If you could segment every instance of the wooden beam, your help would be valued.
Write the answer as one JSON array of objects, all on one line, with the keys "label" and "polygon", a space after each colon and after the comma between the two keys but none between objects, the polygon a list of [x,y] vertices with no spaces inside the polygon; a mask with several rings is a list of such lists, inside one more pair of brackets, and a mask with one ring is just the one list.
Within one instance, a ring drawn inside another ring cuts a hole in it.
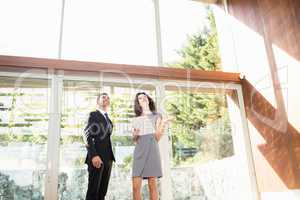
[{"label": "wooden beam", "polygon": [[191,0],[194,1],[203,3],[212,4],[217,3],[218,0]]},{"label": "wooden beam", "polygon": [[240,83],[239,73],[233,73],[217,71],[213,72],[193,69],[183,69],[170,67],[148,66],[138,65],[120,64],[106,63],[90,62],[80,61],[66,60],[50,59],[42,58],[24,57],[10,56],[0,55],[0,67],[34,68],[44,69],[63,70],[71,71],[88,72],[109,72],[118,74],[119,73],[125,73],[133,76],[148,77],[158,79],[184,80],[197,81],[224,82],[229,82]]}]

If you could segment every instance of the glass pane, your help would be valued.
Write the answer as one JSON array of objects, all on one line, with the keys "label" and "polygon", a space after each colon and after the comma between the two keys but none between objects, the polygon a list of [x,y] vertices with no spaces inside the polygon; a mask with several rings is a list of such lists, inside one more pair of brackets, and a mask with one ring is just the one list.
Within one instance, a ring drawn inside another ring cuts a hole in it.
[{"label": "glass pane", "polygon": [[[86,124],[89,112],[96,110],[96,99],[97,95],[100,91],[100,82],[84,81],[64,81],[63,104],[63,109],[61,127],[60,162],[59,183],[59,199],[84,199],[86,194],[88,177],[87,167],[84,163],[86,153],[86,149],[82,140],[82,132]],[[111,102],[111,106],[109,111],[109,115],[114,124],[114,128],[111,140],[112,140],[113,149],[116,158],[116,162],[113,166],[107,197],[109,199],[132,199],[131,175],[132,157],[134,146],[131,135],[130,128],[131,119],[133,116],[133,102],[136,92],[142,90],[133,88],[107,85],[101,88],[101,92],[104,91],[110,94]],[[146,89],[142,91],[148,92],[155,100],[154,89]],[[143,196],[148,198],[148,194],[145,190],[148,186],[144,184]]]},{"label": "glass pane", "polygon": [[84,81],[64,81],[63,86],[63,92],[62,115],[61,126],[60,149],[60,157],[59,178],[58,195],[60,200],[79,199],[85,199],[85,197],[87,186],[87,170],[84,163],[86,154],[86,149],[83,140],[82,135],[86,120],[90,111],[95,110],[96,106],[96,97],[99,92],[100,82]]},{"label": "glass pane", "polygon": [[185,90],[180,91],[176,90],[167,90],[166,95],[165,108],[168,114],[174,117],[174,121],[169,126],[169,132],[171,136],[172,151],[171,160],[171,173],[172,191],[174,200],[191,199],[233,199],[243,189],[243,180],[238,177],[245,177],[239,168],[241,162],[240,157],[234,150],[233,141],[234,128],[234,124],[229,117],[229,112],[227,104],[227,91],[219,92],[200,90],[199,91]]},{"label": "glass pane", "polygon": [[216,70],[220,68],[220,59],[217,38],[216,28],[212,11],[208,5],[196,1],[186,0],[160,0],[161,31],[162,37],[163,57],[164,65],[173,67],[194,68],[209,70]]},{"label": "glass pane", "polygon": [[0,199],[44,199],[44,188],[46,172],[46,161],[47,141],[49,113],[48,106],[51,83],[47,80],[24,78],[20,79],[7,77],[0,77],[0,164]]},{"label": "glass pane", "polygon": [[45,0],[47,1],[31,0],[22,1],[14,0],[5,0],[0,2],[0,17],[1,21],[0,44],[0,54],[4,55],[27,56],[36,57],[57,58],[58,54],[58,47],[60,30],[61,0]]},{"label": "glass pane", "polygon": [[155,35],[155,25],[153,4],[152,0],[132,0],[128,1],[116,0],[91,0],[89,1],[79,0],[77,1],[66,1],[65,19],[64,28],[63,46],[62,57],[65,59],[70,59],[92,61],[116,63],[151,65],[156,64]]},{"label": "glass pane", "polygon": [[[155,101],[155,90],[150,88],[146,89],[140,88],[140,89],[125,87],[113,87],[112,101],[111,112],[115,126],[114,132],[112,136],[112,141],[116,159],[116,163],[113,168],[112,173],[108,194],[108,199],[117,199],[132,200],[132,170],[133,152],[135,147],[132,139],[131,126],[131,119],[135,116],[134,111],[134,99],[137,92],[143,91],[149,94]],[[144,181],[142,187],[142,193],[143,199],[149,199],[148,188],[147,182]]]}]

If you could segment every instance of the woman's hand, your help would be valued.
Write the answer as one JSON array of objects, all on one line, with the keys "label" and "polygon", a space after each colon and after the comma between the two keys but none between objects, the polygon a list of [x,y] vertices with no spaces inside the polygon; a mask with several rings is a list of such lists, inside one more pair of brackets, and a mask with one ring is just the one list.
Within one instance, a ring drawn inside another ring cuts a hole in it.
[{"label": "woman's hand", "polygon": [[160,125],[164,127],[174,120],[174,117],[163,117],[161,120]]},{"label": "woman's hand", "polygon": [[174,117],[165,117],[161,118],[159,118],[158,117],[156,130],[155,137],[158,142],[164,133],[165,129],[165,128],[168,124],[170,122],[174,120]]},{"label": "woman's hand", "polygon": [[140,129],[134,128],[133,131],[133,140],[136,144],[138,140],[140,135],[139,136],[140,132]]}]

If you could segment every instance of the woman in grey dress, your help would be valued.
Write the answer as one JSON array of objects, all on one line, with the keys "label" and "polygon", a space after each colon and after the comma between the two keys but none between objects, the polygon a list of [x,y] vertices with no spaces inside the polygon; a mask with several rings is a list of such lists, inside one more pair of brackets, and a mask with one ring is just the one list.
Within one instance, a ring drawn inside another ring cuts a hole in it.
[{"label": "woman in grey dress", "polygon": [[132,124],[133,128],[133,138],[136,144],[133,157],[132,181],[133,191],[133,200],[141,200],[141,185],[143,179],[148,179],[148,183],[150,198],[152,200],[158,200],[158,193],[156,179],[162,176],[162,171],[158,143],[164,132],[165,127],[168,121],[162,118],[160,114],[156,112],[155,104],[150,96],[143,92],[136,94],[134,105],[134,109],[136,116],[133,120]]}]

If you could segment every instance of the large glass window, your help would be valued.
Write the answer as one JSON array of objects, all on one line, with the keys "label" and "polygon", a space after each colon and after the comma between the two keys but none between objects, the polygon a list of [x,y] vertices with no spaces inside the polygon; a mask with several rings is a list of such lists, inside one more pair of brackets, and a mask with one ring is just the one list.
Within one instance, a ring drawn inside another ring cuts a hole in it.
[{"label": "large glass window", "polygon": [[[132,161],[134,146],[132,139],[131,126],[131,120],[134,115],[133,110],[133,105],[135,94],[139,91],[145,91],[155,99],[155,91],[154,87],[131,87],[108,85],[103,85],[100,81],[68,80],[64,80],[63,93],[62,115],[61,126],[60,149],[59,183],[58,187],[59,199],[63,200],[76,199],[84,199],[86,193],[88,176],[87,171],[87,167],[84,163],[86,151],[82,137],[83,131],[86,124],[89,112],[96,110],[96,101],[98,93],[105,91],[110,95],[111,101],[111,106],[109,112],[110,117],[114,124],[114,128],[112,136],[112,141],[113,149],[116,158],[116,162],[113,166],[107,198],[110,199],[121,199],[128,200],[132,199],[131,175]],[[147,184],[143,183],[143,196],[148,199]]]},{"label": "large glass window", "polygon": [[161,28],[163,57],[164,65],[169,66],[183,68],[191,68],[214,71],[220,69],[221,62],[220,58],[216,26],[214,16],[211,8],[206,4],[195,1],[185,0],[159,0],[161,21]]},{"label": "large glass window", "polygon": [[171,177],[173,200],[192,199],[234,199],[242,194],[241,192],[244,188],[241,171],[246,169],[240,169],[239,163],[244,162],[234,150],[233,141],[233,135],[237,134],[233,120],[235,120],[229,117],[229,112],[227,104],[227,91],[208,90],[202,88],[188,89],[171,87],[167,88],[164,107],[167,113],[174,118],[168,129],[170,135],[172,148],[171,157]]},{"label": "large glass window", "polygon": [[64,28],[62,51],[62,58],[67,59],[104,62],[117,63],[151,65],[156,65],[156,50],[155,31],[154,8],[152,0],[132,0],[128,1],[116,0],[89,0],[91,1],[80,0],[76,1],[66,0]]},{"label": "large glass window", "polygon": [[34,57],[57,58],[58,52],[61,16],[61,0],[45,0],[47,1],[31,0],[22,1],[14,0],[4,0],[0,2],[0,20],[1,24],[0,41],[0,54],[3,55],[26,56]]},{"label": "large glass window", "polygon": [[[237,85],[228,85],[229,89],[225,89],[226,85],[165,80],[158,82],[153,79],[133,77],[129,83],[114,74],[107,73],[103,77],[93,73],[79,73],[65,71],[63,75],[58,75],[64,84],[58,84],[58,90],[62,90],[62,97],[52,97],[62,100],[61,113],[61,118],[52,118],[60,121],[60,133],[48,132],[50,88],[50,79],[18,77],[8,77],[12,72],[1,73],[0,82],[0,197],[6,199],[45,199],[45,187],[53,187],[45,179],[47,172],[47,164],[46,155],[52,152],[47,152],[47,140],[53,134],[60,134],[59,156],[59,166],[50,166],[60,170],[52,178],[58,178],[58,185],[53,186],[58,188],[58,199],[62,200],[75,199],[85,199],[88,178],[87,167],[84,163],[86,152],[82,136],[90,112],[96,109],[96,97],[101,92],[107,92],[111,98],[111,103],[109,115],[114,124],[112,138],[113,150],[117,161],[113,166],[107,198],[128,200],[132,198],[131,174],[134,145],[131,130],[131,121],[134,116],[133,107],[135,96],[137,92],[143,91],[149,94],[157,104],[158,110],[165,116],[171,116],[175,118],[168,126],[169,137],[163,137],[160,143],[160,150],[162,157],[163,177],[158,183],[161,195],[171,194],[173,199],[245,199],[251,189],[247,157],[239,103],[237,92]],[[144,199],[149,199],[147,181],[143,181],[142,194]],[[57,150],[53,144],[52,150]]]},{"label": "large glass window", "polygon": [[0,199],[44,199],[46,167],[48,128],[49,113],[48,106],[50,90],[49,85],[51,85],[48,80],[40,79],[34,79],[21,77],[16,78],[0,76],[0,81]]},{"label": "large glass window", "polygon": [[0,35],[0,54],[9,55],[54,58],[88,61],[145,65],[158,65],[157,54],[158,50],[156,30],[160,24],[163,59],[163,65],[168,66],[209,70],[219,70],[221,65],[215,20],[212,10],[207,4],[189,0],[157,0],[160,11],[160,23],[156,25],[155,6],[156,1],[150,0],[130,0],[126,1],[118,0],[91,0],[87,1],[81,0],[74,1],[70,0],[61,1],[57,0],[49,0],[45,1],[31,0],[20,2],[16,0],[5,0],[0,2],[0,16],[2,28]]},{"label": "large glass window", "polygon": [[96,109],[96,97],[99,92],[100,83],[96,81],[64,81],[63,84],[62,112],[61,125],[60,150],[60,163],[58,179],[59,180],[58,191],[59,200],[80,199],[84,199],[87,186],[87,171],[84,164],[86,153],[86,149],[82,139],[83,131],[89,112]]}]

